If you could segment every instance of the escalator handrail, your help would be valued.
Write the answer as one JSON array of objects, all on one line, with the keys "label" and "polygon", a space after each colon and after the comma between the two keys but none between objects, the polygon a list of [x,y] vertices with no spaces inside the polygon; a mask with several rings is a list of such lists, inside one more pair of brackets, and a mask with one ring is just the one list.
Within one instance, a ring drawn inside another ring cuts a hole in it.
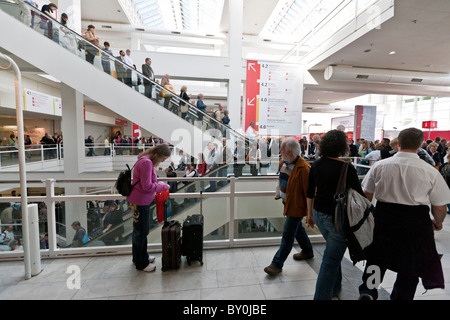
[{"label": "escalator handrail", "polygon": [[[148,81],[153,85],[160,90],[169,91],[173,98],[174,98],[180,103],[182,102],[189,105],[190,109],[194,108],[195,112],[207,117],[208,121],[218,124],[221,128],[225,128],[231,132],[236,136],[242,138],[246,143],[248,139],[242,134],[229,127],[222,123],[218,121],[213,117],[206,113],[202,111],[188,101],[184,100],[175,93],[169,90],[157,83],[147,77],[137,70],[133,69],[132,68],[132,72],[137,72],[138,76]],[[96,47],[102,54],[106,54],[114,63],[119,63],[123,65],[126,69],[130,69],[131,67],[125,63],[119,60],[112,55],[106,52],[101,48],[73,30],[63,25],[58,21],[52,17],[45,14],[35,7],[26,2],[23,3],[28,6],[29,6],[34,13],[44,17],[49,20],[56,23],[60,26],[68,30],[72,33],[78,38],[77,41],[81,40],[89,43],[89,45]],[[19,4],[20,1],[21,0],[12,0]]]}]

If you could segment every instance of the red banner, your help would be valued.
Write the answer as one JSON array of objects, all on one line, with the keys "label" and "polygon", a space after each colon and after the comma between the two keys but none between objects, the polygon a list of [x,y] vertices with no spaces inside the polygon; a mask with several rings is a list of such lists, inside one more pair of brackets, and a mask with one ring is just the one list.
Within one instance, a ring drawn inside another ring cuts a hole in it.
[{"label": "red banner", "polygon": [[120,119],[115,119],[115,125],[120,126],[128,126],[128,121]]},{"label": "red banner", "polygon": [[[141,138],[142,134],[141,131],[141,127],[134,123],[133,122],[132,130],[133,138]],[[134,139],[133,140],[134,142]]]},{"label": "red banner", "polygon": [[[245,104],[246,108],[245,115],[244,131],[247,129],[252,121],[258,124],[258,109],[260,90],[260,86],[259,82],[261,74],[261,65],[256,61],[252,61],[248,60],[247,63],[247,69],[246,92],[246,99]],[[258,131],[257,127],[254,129]]]},{"label": "red banner", "polygon": [[355,133],[354,137],[356,142],[356,139],[360,139],[361,137],[361,131],[363,115],[364,107],[362,106],[357,106],[355,110],[355,126]]}]

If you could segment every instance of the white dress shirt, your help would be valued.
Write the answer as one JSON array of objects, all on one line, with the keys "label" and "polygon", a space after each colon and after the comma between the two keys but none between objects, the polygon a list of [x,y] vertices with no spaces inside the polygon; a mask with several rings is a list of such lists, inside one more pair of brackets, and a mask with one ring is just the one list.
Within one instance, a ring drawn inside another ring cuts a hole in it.
[{"label": "white dress shirt", "polygon": [[414,206],[421,205],[426,205],[441,206],[450,203],[450,190],[439,171],[419,158],[417,154],[405,152],[397,152],[394,156],[377,162],[369,171],[362,183],[363,190],[373,194],[378,201]]},{"label": "white dress shirt", "polygon": [[246,137],[252,142],[256,142],[257,140],[257,136],[255,130],[250,126],[249,126],[246,132]]},{"label": "white dress shirt", "polygon": [[368,154],[364,159],[371,160],[379,160],[381,156],[381,151],[379,150],[374,150]]},{"label": "white dress shirt", "polygon": [[124,63],[126,63],[128,65],[132,67],[134,65],[133,61],[129,55],[125,55],[124,58]]}]

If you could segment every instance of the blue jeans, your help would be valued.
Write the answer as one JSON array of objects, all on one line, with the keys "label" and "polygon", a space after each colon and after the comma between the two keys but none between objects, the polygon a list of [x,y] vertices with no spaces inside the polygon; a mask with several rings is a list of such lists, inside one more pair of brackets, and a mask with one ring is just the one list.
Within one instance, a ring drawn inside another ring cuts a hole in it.
[{"label": "blue jeans", "polygon": [[150,229],[150,224],[155,222],[151,219],[150,210],[150,204],[145,206],[136,206],[136,210],[133,216],[132,250],[133,260],[136,266],[136,269],[141,270],[145,269],[149,264],[149,256],[147,250],[147,237],[149,233]]},{"label": "blue jeans", "polygon": [[314,219],[326,242],[326,246],[317,280],[314,300],[331,300],[333,296],[340,293],[342,286],[342,279],[341,262],[347,248],[344,234],[341,228],[340,233],[337,233],[333,224],[332,216],[314,210]]},{"label": "blue jeans", "polygon": [[291,251],[293,247],[294,243],[295,238],[299,244],[301,249],[304,254],[312,254],[313,252],[312,246],[308,236],[302,224],[302,218],[298,218],[292,217],[287,216],[285,223],[280,247],[272,260],[272,264],[276,265],[280,269],[283,267],[284,263]]}]

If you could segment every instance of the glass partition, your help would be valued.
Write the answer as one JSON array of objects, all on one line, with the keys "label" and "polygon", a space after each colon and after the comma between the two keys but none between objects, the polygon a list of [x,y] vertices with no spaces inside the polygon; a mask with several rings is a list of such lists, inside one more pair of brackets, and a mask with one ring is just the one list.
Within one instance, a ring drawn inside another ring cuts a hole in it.
[{"label": "glass partition", "polygon": [[[267,196],[261,197],[239,197],[237,201],[237,210],[235,236],[236,239],[266,238],[271,237],[281,237],[283,232],[284,224],[286,219],[283,215],[284,207],[281,200],[275,200],[273,196]],[[313,230],[305,225],[305,219],[303,219],[303,225],[308,235],[309,236],[321,234],[316,225]]]}]

